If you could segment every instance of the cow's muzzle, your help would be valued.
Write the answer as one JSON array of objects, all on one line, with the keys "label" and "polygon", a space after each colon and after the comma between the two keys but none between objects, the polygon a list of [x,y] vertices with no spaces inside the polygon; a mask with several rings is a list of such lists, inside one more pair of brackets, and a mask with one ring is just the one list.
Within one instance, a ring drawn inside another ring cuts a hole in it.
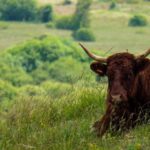
[{"label": "cow's muzzle", "polygon": [[127,101],[127,97],[120,94],[115,94],[117,95],[111,95],[112,103],[116,105],[123,104],[121,103],[126,103]]}]

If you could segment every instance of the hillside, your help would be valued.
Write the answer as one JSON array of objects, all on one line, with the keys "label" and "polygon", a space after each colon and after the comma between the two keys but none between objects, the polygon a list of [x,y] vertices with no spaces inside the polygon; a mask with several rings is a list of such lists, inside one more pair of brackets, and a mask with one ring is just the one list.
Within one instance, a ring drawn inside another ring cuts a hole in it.
[{"label": "hillside", "polygon": [[[118,4],[117,9],[113,10],[108,10],[110,3],[93,2],[91,9],[91,29],[94,33],[96,40],[95,42],[85,42],[85,46],[86,44],[89,49],[102,49],[105,51],[109,50],[111,47],[113,52],[120,51],[124,51],[127,49],[132,52],[140,53],[141,50],[145,50],[149,48],[149,37],[150,31],[149,29],[150,25],[143,27],[138,27],[134,28],[128,26],[128,22],[130,18],[135,14],[141,14],[147,17],[148,20],[150,20],[150,10],[149,12],[150,6],[147,2],[140,4]],[[36,24],[37,23],[15,22],[0,22],[0,50],[3,50],[22,42],[42,35],[51,35],[63,37],[65,36],[67,38],[72,39],[70,30],[60,30],[53,28],[47,28],[45,24],[40,23]],[[59,4],[53,4],[54,9],[54,13],[57,19],[58,14],[64,15],[68,15],[72,14],[75,7],[74,3],[70,6]],[[78,45],[78,42],[75,44]]]},{"label": "hillside", "polygon": [[103,149],[108,150],[110,149],[115,150],[119,149],[136,150],[143,149],[148,150],[150,146],[149,141],[150,137],[149,135],[150,129],[149,125],[137,126],[134,130],[121,134],[111,135],[109,131],[103,139],[97,138],[95,134],[91,132],[91,126],[97,119],[101,117],[104,112],[105,108],[106,86],[105,82],[97,83],[93,74],[91,74],[88,66],[89,61],[85,54],[77,48],[75,42],[55,37],[40,37],[19,45],[13,48],[6,50],[0,54],[1,59],[0,63],[1,69],[0,74],[1,78],[0,83],[1,96],[0,115],[0,134],[1,132],[0,141],[0,145],[1,149],[15,150],[32,149],[68,150],[99,150]]},{"label": "hillside", "polygon": [[[102,78],[95,75],[90,68],[91,59],[84,53],[78,43],[81,42],[91,51],[102,56],[108,56],[116,52],[123,52],[127,49],[134,54],[141,53],[150,47],[149,37],[150,33],[150,2],[146,1],[138,3],[118,3],[115,9],[109,9],[111,3],[104,0],[94,0],[90,10],[90,15],[91,23],[90,30],[94,33],[96,40],[92,42],[75,41],[72,36],[72,30],[62,30],[55,27],[48,27],[47,23],[36,22],[26,22],[0,21],[0,150],[26,150],[30,149],[41,150],[150,150],[150,124],[137,125],[134,129],[121,133],[112,133],[111,129],[105,134],[103,138],[98,138],[92,131],[91,127],[95,121],[101,118],[105,111],[105,107],[107,90],[107,77]],[[76,0],[71,0],[74,2],[69,5],[63,5],[63,0],[37,0],[39,6],[47,4],[52,4],[54,11],[54,21],[49,23],[54,23],[60,17],[70,15],[74,13],[76,5]],[[148,21],[148,25],[141,27],[132,27],[128,26],[129,19],[136,14],[142,14]]]},{"label": "hillside", "polygon": [[[78,48],[74,42],[69,40],[51,36],[43,36],[29,41],[4,51],[0,55],[1,59],[0,60],[0,66],[1,70],[0,71],[1,83],[0,88],[1,90],[5,89],[6,93],[11,93],[8,95],[2,92],[1,97],[1,101],[3,101],[3,97],[5,99],[11,100],[13,98],[9,95],[14,95],[21,92],[18,91],[25,89],[25,92],[28,88],[28,85],[32,89],[37,88],[38,93],[38,88],[42,83],[49,85],[46,82],[58,83],[63,86],[63,84],[74,84],[82,80],[84,81],[86,78],[90,78],[90,73],[87,74],[89,71],[88,63],[89,61],[88,57]],[[9,89],[13,91],[9,91]]]}]

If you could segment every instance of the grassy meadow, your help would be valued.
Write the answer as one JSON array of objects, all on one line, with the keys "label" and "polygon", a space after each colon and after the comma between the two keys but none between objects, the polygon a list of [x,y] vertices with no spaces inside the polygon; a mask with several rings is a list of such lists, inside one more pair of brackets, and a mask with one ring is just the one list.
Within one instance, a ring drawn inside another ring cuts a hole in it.
[{"label": "grassy meadow", "polygon": [[[47,28],[46,24],[33,22],[18,22],[0,21],[0,110],[0,150],[26,150],[30,149],[41,150],[150,150],[150,125],[141,125],[125,133],[112,135],[109,131],[103,138],[98,138],[91,130],[92,124],[102,116],[105,111],[105,103],[107,84],[107,79],[101,79],[98,83],[95,74],[90,71],[89,65],[91,61],[81,49],[77,42],[81,42],[87,47],[93,51],[104,56],[117,52],[123,52],[127,49],[135,54],[141,53],[150,47],[149,37],[150,33],[150,3],[146,2],[135,4],[125,4],[127,3],[118,4],[116,9],[112,10],[108,10],[110,3],[102,2],[94,0],[90,10],[91,28],[97,40],[93,42],[85,42],[73,40],[71,30],[62,30],[54,28]],[[38,0],[38,5],[48,4],[49,3],[53,5],[56,19],[60,15],[69,15],[74,13],[76,1],[74,0],[71,5],[62,5],[62,0]],[[146,27],[128,27],[128,20],[135,14],[142,14],[148,19],[149,23]],[[107,51],[112,48],[112,50],[106,54]]]},{"label": "grassy meadow", "polygon": [[[134,28],[128,26],[128,22],[129,18],[136,14],[144,14],[150,22],[150,13],[149,11],[150,7],[149,3],[139,4],[126,4],[118,5],[118,8],[114,10],[108,10],[109,3],[104,3],[94,2],[91,8],[91,29],[94,33],[96,37],[96,41],[91,43],[85,43],[89,48],[94,49],[100,49],[106,51],[113,47],[113,51],[124,51],[128,49],[132,51],[140,51],[149,48],[149,37],[150,31],[149,29],[150,25],[143,27],[138,27]],[[28,23],[12,22],[11,23],[7,22],[0,22],[0,50],[3,50],[9,47],[26,40],[46,34],[51,35],[57,35],[62,37],[71,38],[71,31],[65,30],[50,29],[45,26],[45,24]],[[62,16],[72,14],[75,9],[75,2],[71,5],[67,6],[62,5],[60,1],[55,4],[56,1],[41,1],[41,3],[45,2],[49,2],[54,3],[54,7],[55,15],[61,14]]]}]

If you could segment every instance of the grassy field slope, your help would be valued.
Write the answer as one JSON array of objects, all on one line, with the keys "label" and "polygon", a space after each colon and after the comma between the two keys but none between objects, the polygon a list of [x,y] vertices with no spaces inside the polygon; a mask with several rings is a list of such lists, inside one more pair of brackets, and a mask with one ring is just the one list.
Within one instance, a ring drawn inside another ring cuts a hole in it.
[{"label": "grassy field slope", "polygon": [[[92,49],[102,49],[106,51],[113,47],[113,52],[120,51],[124,51],[127,49],[132,52],[133,51],[139,52],[149,48],[149,43],[150,25],[143,27],[128,27],[128,22],[129,18],[135,14],[141,14],[145,15],[150,23],[150,13],[149,11],[150,7],[149,3],[137,4],[132,5],[126,4],[118,5],[118,9],[114,10],[108,10],[109,4],[107,3],[102,3],[94,2],[91,8],[91,27],[96,37],[96,41],[94,42],[86,43],[87,46]],[[50,29],[46,28],[45,24],[24,23],[10,22],[12,23],[6,22],[0,22],[0,50],[7,48],[15,44],[44,34],[52,35],[56,35],[68,38],[72,38],[71,35],[71,31],[64,30]],[[54,12],[57,16],[59,14],[64,15],[68,15],[73,13],[75,6],[74,2],[71,6],[64,6],[60,4],[53,4],[54,8]]]},{"label": "grassy field slope", "polygon": [[[94,122],[101,118],[105,111],[105,103],[107,87],[106,83],[107,79],[101,80],[91,71],[89,65],[91,61],[81,49],[78,44],[79,41],[73,41],[71,34],[73,32],[66,30],[58,30],[54,28],[47,28],[46,24],[38,23],[16,22],[1,22],[0,23],[0,111],[0,150],[28,150],[32,149],[39,150],[150,150],[150,125],[140,125],[133,129],[122,134],[116,133],[112,134],[109,130],[103,138],[99,138],[91,131],[91,127]],[[146,2],[141,4],[136,4],[132,5],[126,4],[119,4],[115,10],[108,10],[110,3],[99,2],[95,0],[91,8],[91,29],[94,33],[96,37],[96,42],[82,42],[85,46],[101,55],[105,55],[105,52],[112,48],[111,52],[106,54],[126,51],[126,49],[135,54],[142,52],[150,47],[149,37],[150,33],[150,3]],[[73,13],[75,9],[75,2],[68,6],[62,5],[62,1],[57,0],[38,0],[40,5],[51,3],[54,7],[56,18],[60,15],[69,15]],[[145,15],[149,21],[149,25],[145,27],[129,27],[128,22],[130,17],[139,13]],[[96,82],[95,78],[100,81]]]},{"label": "grassy field slope", "polygon": [[113,136],[108,133],[102,139],[97,137],[94,133],[91,132],[91,127],[92,123],[101,117],[104,111],[104,106],[105,88],[98,85],[96,85],[95,88],[74,86],[68,95],[61,96],[61,98],[52,99],[49,97],[30,97],[18,98],[10,108],[8,112],[1,113],[1,120],[3,120],[0,126],[1,137],[0,138],[0,146],[2,150],[23,150],[27,149],[46,150],[111,150],[149,150],[150,146],[149,139],[150,141],[150,126],[148,125],[138,126],[134,129],[121,135],[117,134],[113,135]]}]

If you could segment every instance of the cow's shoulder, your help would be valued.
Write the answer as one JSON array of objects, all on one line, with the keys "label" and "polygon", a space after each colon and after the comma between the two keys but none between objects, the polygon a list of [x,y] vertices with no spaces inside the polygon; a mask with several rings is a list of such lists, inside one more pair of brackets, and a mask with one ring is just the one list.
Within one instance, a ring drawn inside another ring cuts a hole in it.
[{"label": "cow's shoulder", "polygon": [[142,77],[147,78],[147,77],[150,78],[150,63],[148,64],[139,71],[139,75]]}]

